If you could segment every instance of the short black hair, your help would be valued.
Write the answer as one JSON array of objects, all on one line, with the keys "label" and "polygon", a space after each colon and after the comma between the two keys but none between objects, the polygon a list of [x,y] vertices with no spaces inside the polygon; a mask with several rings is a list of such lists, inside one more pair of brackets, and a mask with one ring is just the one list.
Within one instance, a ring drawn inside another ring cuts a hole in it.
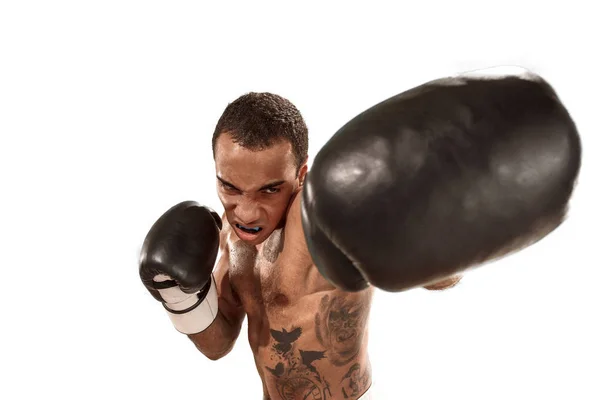
[{"label": "short black hair", "polygon": [[296,165],[298,169],[306,159],[308,151],[308,129],[298,109],[288,100],[278,95],[266,92],[262,93],[251,92],[241,96],[227,106],[219,120],[214,131],[212,140],[213,158],[215,154],[216,141],[221,134],[226,132],[231,134],[233,141],[243,147],[252,150],[263,150],[281,140],[286,140],[291,143]]}]

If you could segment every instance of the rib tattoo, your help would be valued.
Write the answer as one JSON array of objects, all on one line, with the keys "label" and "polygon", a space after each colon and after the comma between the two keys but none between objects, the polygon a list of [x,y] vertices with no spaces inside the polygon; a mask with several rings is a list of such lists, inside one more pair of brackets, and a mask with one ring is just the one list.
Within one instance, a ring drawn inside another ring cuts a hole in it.
[{"label": "rib tattoo", "polygon": [[330,295],[324,295],[321,301],[318,313],[315,316],[315,326],[317,339],[328,351],[328,358],[335,366],[342,366],[347,364],[353,360],[358,354],[361,348],[369,312],[369,305],[362,301],[350,300],[341,296],[335,297],[330,297]]}]

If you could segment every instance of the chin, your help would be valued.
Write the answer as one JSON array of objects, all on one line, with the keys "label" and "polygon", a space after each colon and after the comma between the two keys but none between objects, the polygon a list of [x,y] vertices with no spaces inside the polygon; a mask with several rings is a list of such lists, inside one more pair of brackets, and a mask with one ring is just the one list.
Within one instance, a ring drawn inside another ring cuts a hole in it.
[{"label": "chin", "polygon": [[262,237],[251,240],[239,238],[242,242],[246,243],[246,244],[255,246],[259,245],[265,241],[268,237],[261,238],[263,237],[261,236]]}]

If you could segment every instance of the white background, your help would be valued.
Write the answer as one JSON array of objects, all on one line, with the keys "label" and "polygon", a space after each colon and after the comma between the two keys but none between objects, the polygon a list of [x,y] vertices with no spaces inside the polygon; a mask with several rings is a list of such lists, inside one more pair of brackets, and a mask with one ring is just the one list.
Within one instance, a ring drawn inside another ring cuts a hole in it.
[{"label": "white background", "polygon": [[197,2],[119,1],[3,2],[0,6],[0,60],[1,286],[0,397],[8,399],[58,398],[69,399],[140,398],[149,399],[261,399],[261,385],[248,347],[245,327],[233,352],[217,362],[207,360],[172,327],[163,309],[139,282],[136,261],[141,242],[153,221],[174,203],[192,198],[222,210],[215,194],[210,139],[217,120],[228,103],[247,91],[270,91],[287,97],[302,111],[310,130],[311,158],[338,128],[358,113],[384,99],[426,81],[468,70],[503,64],[518,64],[539,73],[553,84],[578,125],[584,144],[584,162],[568,222],[545,240],[520,253],[467,274],[460,286],[439,294],[419,289],[400,294],[378,292],[372,309],[370,350],[378,399],[599,399],[598,303],[598,168],[599,164],[597,39],[600,35],[594,11],[583,2],[568,1],[569,8],[517,2],[410,2],[384,5],[373,2],[285,5],[255,2],[202,6]]}]

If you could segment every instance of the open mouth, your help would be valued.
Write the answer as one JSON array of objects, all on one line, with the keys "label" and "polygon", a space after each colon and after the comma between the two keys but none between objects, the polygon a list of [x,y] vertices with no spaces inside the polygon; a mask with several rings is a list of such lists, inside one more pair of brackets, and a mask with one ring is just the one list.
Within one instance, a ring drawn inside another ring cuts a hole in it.
[{"label": "open mouth", "polygon": [[263,229],[260,227],[248,227],[238,224],[236,224],[236,227],[240,230],[246,233],[251,234],[257,234]]}]

